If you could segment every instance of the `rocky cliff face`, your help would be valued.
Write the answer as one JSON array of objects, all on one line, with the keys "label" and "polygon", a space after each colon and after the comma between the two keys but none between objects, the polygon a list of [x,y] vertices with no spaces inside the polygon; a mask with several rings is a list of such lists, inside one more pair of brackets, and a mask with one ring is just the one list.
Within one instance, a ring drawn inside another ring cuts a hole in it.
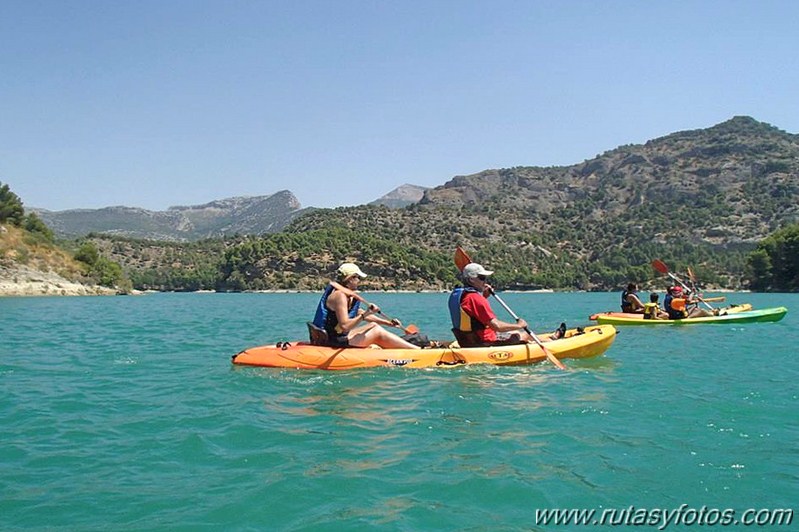
[{"label": "rocky cliff face", "polygon": [[0,296],[80,295],[106,295],[115,294],[116,290],[96,285],[88,281],[82,274],[82,268],[68,253],[52,244],[37,237],[20,228],[0,224]]},{"label": "rocky cliff face", "polygon": [[638,145],[623,146],[581,163],[566,167],[518,167],[486,171],[467,176],[457,176],[442,186],[427,191],[419,204],[428,208],[443,207],[465,208],[472,213],[490,212],[503,214],[506,219],[519,219],[541,231],[555,217],[563,218],[576,209],[582,221],[589,220],[600,229],[608,220],[636,226],[658,223],[663,230],[682,233],[694,240],[723,245],[739,242],[755,242],[779,227],[799,220],[799,137],[748,117],[736,117],[708,129],[679,132]]},{"label": "rocky cliff face", "polygon": [[85,284],[70,280],[53,271],[43,271],[20,264],[0,264],[0,296],[41,296],[64,295],[71,296],[94,295],[115,295],[117,291],[110,288],[95,285]]},{"label": "rocky cliff face", "polygon": [[132,207],[118,206],[99,209],[84,209],[60,211],[33,209],[59,237],[72,238],[83,236],[90,233],[101,233],[136,238],[171,241],[189,241],[235,234],[256,234],[278,232],[303,211],[299,202],[290,191],[285,190],[269,196],[237,197],[214,201],[203,205],[170,207],[167,211],[152,211]]},{"label": "rocky cliff face", "polygon": [[404,184],[378,199],[369,203],[369,205],[381,205],[393,208],[401,208],[419,202],[428,188],[409,184]]},{"label": "rocky cliff face", "polygon": [[[566,167],[510,167],[457,177],[427,192],[419,203],[400,209],[366,206],[315,212],[294,221],[287,232],[331,231],[343,227],[357,234],[373,234],[377,226],[382,237],[407,249],[450,254],[455,244],[480,252],[477,258],[490,261],[491,266],[516,287],[566,286],[589,289],[623,286],[630,279],[647,279],[651,273],[650,260],[663,256],[674,262],[684,261],[704,269],[703,275],[720,286],[739,287],[744,273],[745,255],[760,241],[778,229],[799,222],[799,137],[748,117],[737,117],[707,129],[679,132],[640,144],[622,146],[585,161]],[[360,260],[370,268],[377,267],[365,258]]]}]

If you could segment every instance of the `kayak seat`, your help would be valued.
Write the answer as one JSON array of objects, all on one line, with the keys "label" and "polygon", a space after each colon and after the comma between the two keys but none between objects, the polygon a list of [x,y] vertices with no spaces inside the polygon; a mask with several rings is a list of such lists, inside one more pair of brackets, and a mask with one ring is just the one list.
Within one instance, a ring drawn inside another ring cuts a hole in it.
[{"label": "kayak seat", "polygon": [[309,331],[309,337],[311,345],[325,346],[329,345],[329,338],[326,330],[318,327],[311,322],[307,322],[307,326]]}]

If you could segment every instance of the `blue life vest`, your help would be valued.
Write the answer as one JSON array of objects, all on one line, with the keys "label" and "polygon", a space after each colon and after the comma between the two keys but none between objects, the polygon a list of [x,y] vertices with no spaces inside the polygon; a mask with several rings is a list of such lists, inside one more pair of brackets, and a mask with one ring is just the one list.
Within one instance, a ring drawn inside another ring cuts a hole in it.
[{"label": "blue life vest", "polygon": [[[343,333],[338,327],[339,323],[336,314],[328,309],[326,305],[328,298],[335,288],[329,284],[325,289],[317,307],[315,315],[312,323],[317,327],[325,329],[331,337],[337,336]],[[348,314],[348,318],[354,318],[357,314],[360,305],[360,301],[353,299]]]},{"label": "blue life vest", "polygon": [[672,305],[673,296],[668,293],[664,299],[664,309],[668,314],[670,319],[685,319],[688,315],[685,310],[678,310],[673,308]]},{"label": "blue life vest", "polygon": [[637,295],[637,292],[629,292],[626,290],[624,290],[621,295],[621,306],[622,312],[634,312],[633,304],[626,300],[627,296],[631,294]]},{"label": "blue life vest", "polygon": [[474,287],[456,287],[449,296],[448,305],[453,328],[466,332],[480,330],[486,328],[483,324],[466,313],[461,306],[461,301],[467,292],[480,293]]}]

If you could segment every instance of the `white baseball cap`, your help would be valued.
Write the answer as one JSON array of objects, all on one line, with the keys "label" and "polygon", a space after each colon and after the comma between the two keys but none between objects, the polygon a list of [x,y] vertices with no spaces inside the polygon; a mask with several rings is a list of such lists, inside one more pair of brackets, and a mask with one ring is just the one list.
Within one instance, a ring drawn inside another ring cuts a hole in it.
[{"label": "white baseball cap", "polygon": [[352,263],[344,263],[339,266],[337,271],[341,278],[347,278],[356,275],[361,278],[366,278],[367,276],[356,264]]},{"label": "white baseball cap", "polygon": [[486,276],[490,276],[495,272],[487,270],[481,265],[477,263],[468,263],[464,268],[462,272],[464,278],[476,278],[481,275]]}]

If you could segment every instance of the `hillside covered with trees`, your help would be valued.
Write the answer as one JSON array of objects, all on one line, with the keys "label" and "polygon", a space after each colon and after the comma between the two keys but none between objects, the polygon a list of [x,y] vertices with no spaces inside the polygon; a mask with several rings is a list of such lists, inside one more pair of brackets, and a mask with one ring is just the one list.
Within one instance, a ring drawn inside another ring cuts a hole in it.
[{"label": "hillside covered with trees", "polygon": [[799,224],[789,226],[778,231],[761,242],[755,251],[748,256],[748,274],[750,281],[750,288],[757,291],[768,291],[795,292],[799,291]]},{"label": "hillside covered with trees", "polygon": [[614,290],[632,280],[661,287],[666,281],[649,266],[654,258],[664,259],[676,270],[690,265],[704,283],[716,287],[766,289],[777,285],[772,282],[757,284],[767,264],[748,258],[761,241],[799,221],[799,137],[748,117],[737,117],[708,129],[679,132],[638,145],[623,146],[569,167],[515,167],[456,177],[443,185],[426,191],[420,202],[400,210],[375,205],[315,210],[298,217],[280,233],[244,236],[185,245],[113,239],[94,235],[93,242],[114,260],[120,262],[137,285],[173,289],[195,287],[222,290],[319,288],[341,260],[355,260],[371,274],[365,285],[375,289],[446,289],[456,281],[452,255],[455,245],[463,245],[478,260],[496,270],[496,284],[502,288]]},{"label": "hillside covered with trees", "polygon": [[[56,242],[52,231],[35,213],[26,211],[21,200],[7,185],[0,183],[0,275],[17,279],[29,279],[32,274],[36,284],[42,285],[41,292],[38,287],[35,293],[75,293],[84,294],[105,292],[91,287],[96,286],[110,288],[122,292],[131,291],[131,283],[125,276],[120,265],[101,255],[91,242],[86,241],[64,245]],[[43,281],[40,274],[52,274]],[[67,290],[63,285],[72,284],[80,285],[71,287]]]}]

